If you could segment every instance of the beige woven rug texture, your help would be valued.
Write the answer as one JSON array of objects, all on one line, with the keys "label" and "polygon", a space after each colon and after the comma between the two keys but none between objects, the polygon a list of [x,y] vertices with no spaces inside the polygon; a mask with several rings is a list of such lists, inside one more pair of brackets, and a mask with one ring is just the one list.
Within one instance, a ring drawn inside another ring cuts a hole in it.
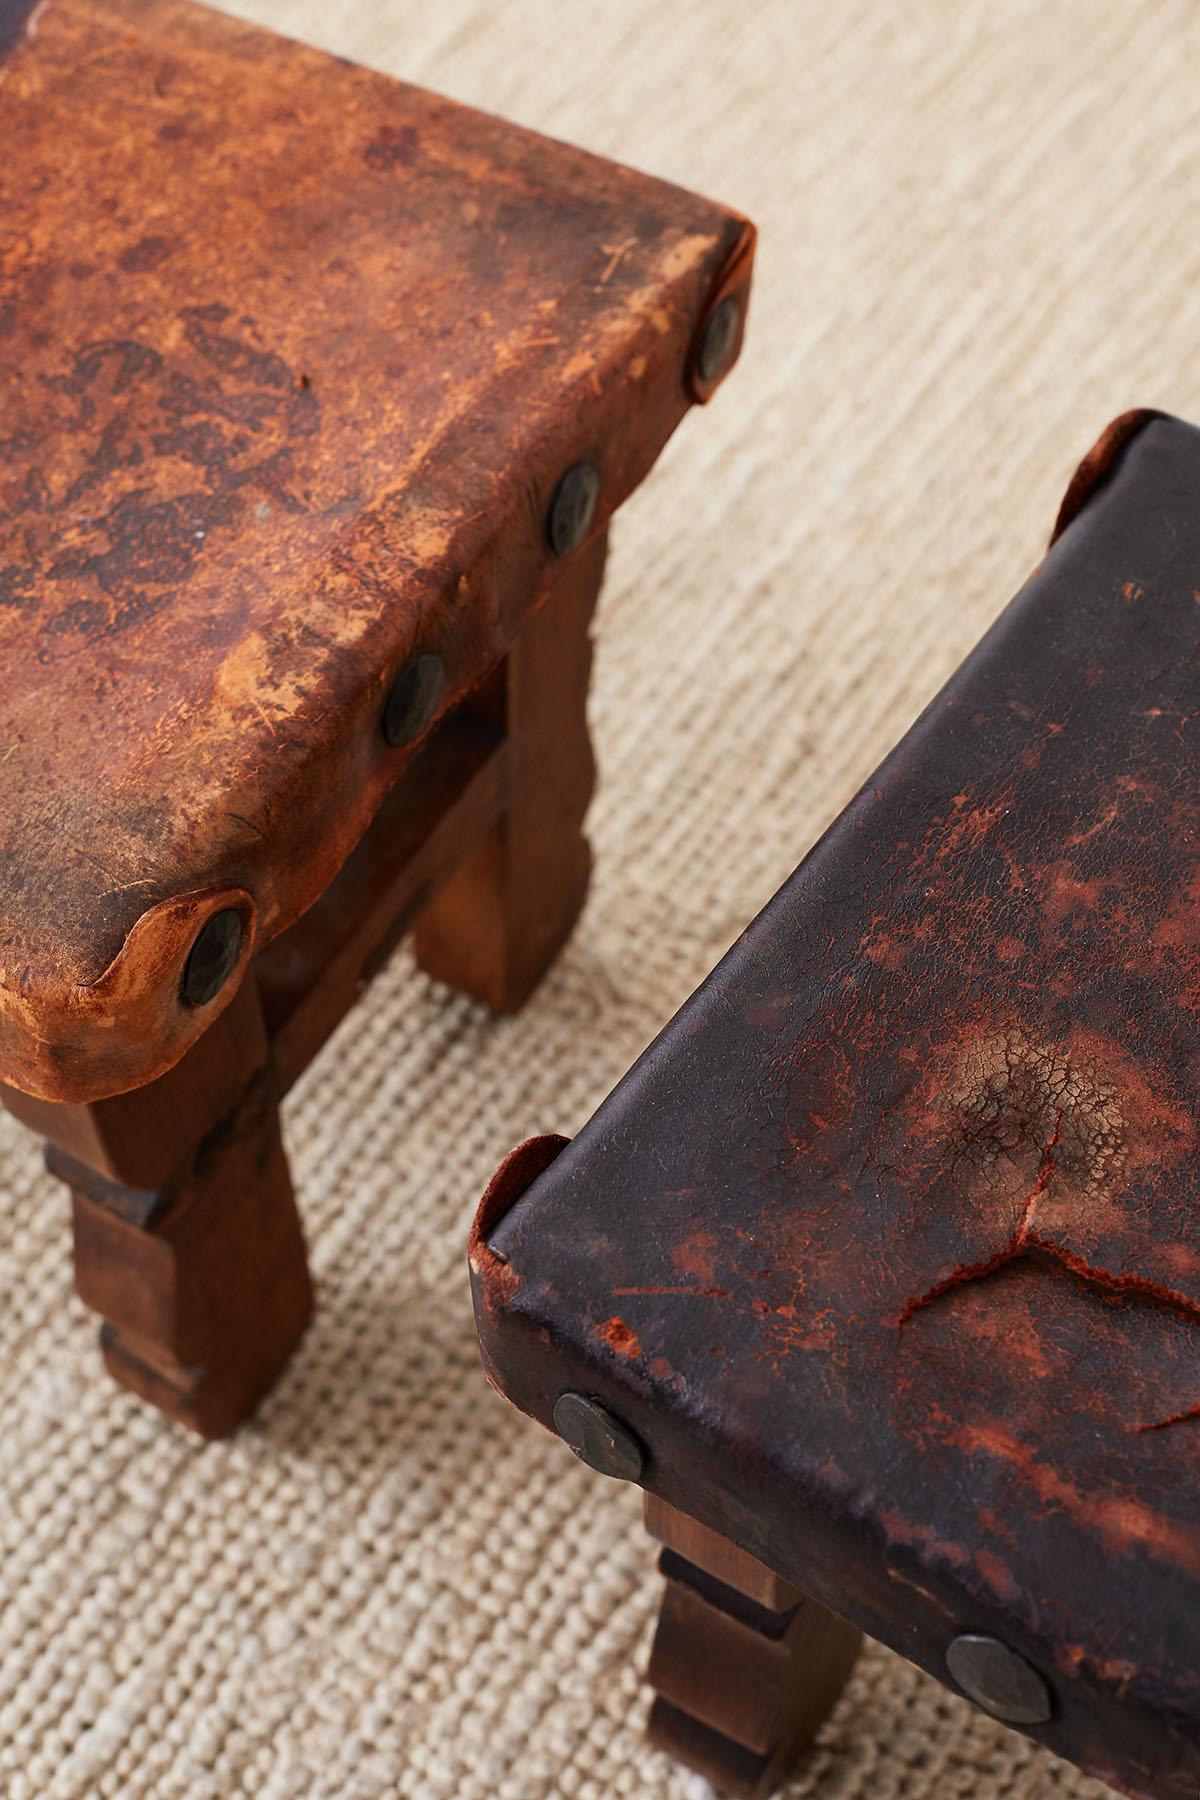
[{"label": "beige woven rug texture", "polygon": [[[0,1127],[3,1430],[0,1434],[0,1792],[5,1800],[262,1796],[264,1800],[607,1800],[608,1795],[702,1800],[709,1788],[643,1746],[643,1669],[658,1589],[635,1492],[594,1476],[488,1390],[477,1365],[462,1246],[474,1199],[501,1153],[532,1129],[576,1129],[962,657],[1038,556],[1070,470],[1111,415],[1135,403],[1200,415],[1200,12],[1190,0],[906,0],[658,0],[241,0],[259,21],[708,192],[747,211],[763,231],[751,334],[742,365],[708,411],[693,415],[620,521],[599,628],[592,715],[603,780],[590,818],[598,875],[575,940],[524,1015],[501,1023],[415,974],[403,950],[294,1095],[285,1122],[319,1285],[319,1319],[258,1420],[225,1445],[204,1448],[111,1388],[98,1366],[93,1323],[71,1294],[65,1201],[16,1127]],[[872,1647],[790,1795],[796,1800],[1081,1800],[1105,1791]]]}]

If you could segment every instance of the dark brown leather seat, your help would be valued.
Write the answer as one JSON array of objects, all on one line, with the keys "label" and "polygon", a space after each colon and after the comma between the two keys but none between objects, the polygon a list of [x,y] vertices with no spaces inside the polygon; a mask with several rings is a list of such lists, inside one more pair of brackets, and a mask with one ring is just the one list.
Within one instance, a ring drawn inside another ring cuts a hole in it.
[{"label": "dark brown leather seat", "polygon": [[[483,1356],[493,1381],[528,1414],[561,1429],[599,1465],[640,1479],[650,1494],[1124,1792],[1166,1800],[1195,1795],[1200,1766],[1200,432],[1176,420],[1143,413],[1118,421],[1079,472],[1049,555],[966,663],[572,1144],[538,1139],[511,1158],[482,1208],[472,1255]],[[696,1720],[710,1735],[723,1716],[711,1692]]]}]

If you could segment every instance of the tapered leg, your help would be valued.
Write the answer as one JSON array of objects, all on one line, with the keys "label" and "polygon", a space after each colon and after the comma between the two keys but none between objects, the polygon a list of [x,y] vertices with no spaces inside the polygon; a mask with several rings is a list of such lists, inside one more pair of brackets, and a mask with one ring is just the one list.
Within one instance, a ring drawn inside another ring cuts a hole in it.
[{"label": "tapered leg", "polygon": [[505,732],[505,793],[502,819],[465,861],[416,923],[413,940],[418,961],[429,973],[501,1012],[517,1010],[535,988],[570,933],[586,896],[591,856],[581,827],[594,786],[595,767],[585,719],[591,657],[590,624],[603,573],[606,544],[602,538],[552,569],[545,598],[527,618],[508,656],[471,702]]},{"label": "tapered leg", "polygon": [[725,1794],[765,1797],[786,1777],[835,1703],[852,1669],[862,1634],[709,1528],[648,1495],[646,1502],[646,1528],[665,1546],[659,1564],[667,1582],[648,1672],[656,1694],[649,1721],[650,1739],[660,1748],[701,1773]]},{"label": "tapered leg", "polygon": [[312,1295],[300,1225],[284,1154],[265,1034],[252,971],[231,1005],[180,1064],[161,1079],[127,1095],[85,1106],[51,1105],[7,1090],[3,1097],[10,1110],[48,1139],[47,1164],[71,1189],[77,1290],[85,1302],[104,1317],[101,1342],[107,1367],[118,1381],[177,1421],[211,1438],[226,1435],[250,1412],[283,1367],[311,1315]]}]

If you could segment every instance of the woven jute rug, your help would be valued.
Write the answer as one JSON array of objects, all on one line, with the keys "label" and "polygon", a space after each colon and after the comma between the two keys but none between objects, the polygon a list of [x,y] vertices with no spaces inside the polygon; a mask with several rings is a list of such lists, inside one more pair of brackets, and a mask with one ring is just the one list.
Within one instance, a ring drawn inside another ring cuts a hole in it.
[{"label": "woven jute rug", "polygon": [[[945,678],[1039,555],[1070,469],[1110,416],[1135,403],[1200,415],[1200,236],[1193,224],[1200,153],[1200,14],[1190,0],[758,0],[240,0],[259,21],[698,188],[746,210],[763,229],[758,284],[745,360],[704,417],[693,416],[620,521],[600,621],[592,714],[603,780],[590,820],[598,871],[584,919],[561,962],[522,1017],[500,1023],[417,975],[402,950],[289,1103],[286,1127],[319,1285],[320,1314],[287,1376],[255,1421],[227,1444],[203,1448],[112,1388],[99,1370],[93,1322],[71,1296],[65,1199],[16,1127],[1,1125],[0,1792],[7,1800],[263,1796],[263,1800],[605,1800],[616,1795],[698,1800],[709,1790],[643,1746],[642,1670],[658,1588],[635,1493],[592,1475],[487,1389],[477,1363],[462,1247],[474,1199],[501,1153],[530,1130],[575,1130]],[[888,1653],[870,1648],[792,1795],[794,1800],[1084,1800],[1105,1791],[974,1712]]]}]

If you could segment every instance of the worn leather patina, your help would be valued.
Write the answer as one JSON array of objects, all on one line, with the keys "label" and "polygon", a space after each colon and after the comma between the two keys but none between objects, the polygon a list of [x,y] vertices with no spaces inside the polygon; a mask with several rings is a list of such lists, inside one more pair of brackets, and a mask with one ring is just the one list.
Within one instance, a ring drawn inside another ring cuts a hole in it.
[{"label": "worn leather patina", "polygon": [[49,1100],[90,1100],[139,1085],[167,1069],[234,995],[236,977],[203,1009],[179,1004],[180,969],[203,921],[230,906],[244,918],[242,961],[296,918],[330,882],[410,754],[388,748],[378,722],[391,681],[413,653],[435,651],[448,668],[443,713],[498,660],[539,591],[549,555],[545,516],[562,471],[585,458],[601,473],[593,538],[648,469],[690,402],[710,395],[698,355],[707,318],[730,292],[745,312],[753,233],[740,217],[660,182],[178,0],[7,0],[0,28],[0,1079]]},{"label": "worn leather patina", "polygon": [[646,1486],[946,1681],[946,1650],[958,1632],[990,1632],[1022,1654],[1050,1683],[1054,1716],[1029,1734],[1130,1795],[1193,1800],[1200,1771],[1200,431],[1147,412],[1119,421],[1084,465],[1047,558],[953,679],[573,1143],[537,1139],[510,1158],[482,1208],[472,1251],[478,1322],[491,1379],[544,1425],[564,1389],[594,1395],[643,1441]]}]

